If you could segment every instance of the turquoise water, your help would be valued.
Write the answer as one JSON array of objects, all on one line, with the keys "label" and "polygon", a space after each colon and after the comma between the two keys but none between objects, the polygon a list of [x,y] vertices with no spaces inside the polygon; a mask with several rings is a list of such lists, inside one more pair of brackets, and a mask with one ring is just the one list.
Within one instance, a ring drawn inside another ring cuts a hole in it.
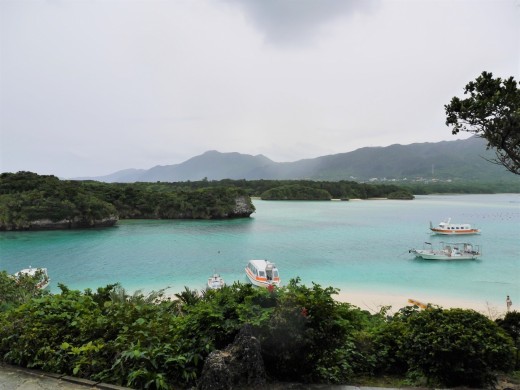
[{"label": "turquoise water", "polygon": [[[413,201],[378,200],[339,202],[282,202],[254,201],[257,210],[250,219],[207,221],[170,221],[164,220],[120,221],[117,227],[89,230],[34,232],[0,232],[0,268],[12,273],[28,266],[47,267],[52,280],[51,291],[58,291],[57,283],[63,283],[73,289],[95,288],[119,281],[130,292],[141,288],[145,291],[169,287],[172,293],[188,287],[201,290],[215,269],[229,283],[235,280],[245,281],[244,268],[250,258],[265,258],[277,263],[283,283],[298,275],[306,285],[312,282],[342,289],[417,295],[421,293],[498,303],[502,303],[507,294],[516,302],[520,302],[520,194],[501,194],[496,195],[465,195],[419,196]],[[429,221],[435,224],[450,217],[455,222],[470,223],[482,229],[482,235],[464,237],[468,241],[480,245],[483,252],[481,260],[474,261],[442,262],[418,260],[408,253],[409,248],[422,247],[424,242],[461,241],[457,238],[430,235]]]}]

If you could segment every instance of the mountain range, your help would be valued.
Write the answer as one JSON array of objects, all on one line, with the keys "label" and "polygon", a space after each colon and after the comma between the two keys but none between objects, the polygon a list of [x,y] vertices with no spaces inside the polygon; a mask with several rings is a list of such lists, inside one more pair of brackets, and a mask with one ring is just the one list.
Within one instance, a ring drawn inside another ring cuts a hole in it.
[{"label": "mountain range", "polygon": [[490,162],[495,156],[494,151],[486,149],[486,140],[475,136],[464,140],[446,141],[434,143],[417,143],[406,145],[395,144],[387,147],[367,147],[348,152],[289,162],[275,162],[263,155],[251,155],[236,153],[223,153],[216,151],[209,151],[191,158],[180,164],[166,165],[159,165],[149,169],[125,169],[105,176],[76,178],[82,180],[93,180],[107,182],[170,182],[208,180],[237,179],[255,180],[264,179],[282,180],[301,179],[330,181],[345,180],[365,181],[374,179],[399,180],[429,179],[452,180],[456,179],[486,181],[511,180],[514,175],[501,166]]}]

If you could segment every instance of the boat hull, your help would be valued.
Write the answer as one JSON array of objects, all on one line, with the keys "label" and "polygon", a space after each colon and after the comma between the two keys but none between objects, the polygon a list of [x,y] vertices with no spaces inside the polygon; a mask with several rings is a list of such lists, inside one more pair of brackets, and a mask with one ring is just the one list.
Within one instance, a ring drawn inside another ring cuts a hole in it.
[{"label": "boat hull", "polygon": [[471,235],[480,234],[480,230],[476,229],[464,230],[447,230],[435,228],[431,228],[431,231],[436,234],[443,235],[450,235],[454,236],[465,235]]},{"label": "boat hull", "polygon": [[256,285],[254,286],[262,287],[266,288],[270,286],[274,286],[278,287],[281,281],[277,280],[269,280],[271,281],[265,280],[260,280],[256,277],[252,273],[248,268],[245,268],[245,272],[247,277],[251,284]]},{"label": "boat hull", "polygon": [[480,246],[468,242],[454,243],[440,243],[442,244],[441,248],[437,249],[434,248],[430,242],[426,242],[427,247],[422,249],[410,249],[409,252],[414,254],[418,258],[429,260],[474,260],[481,256]]}]

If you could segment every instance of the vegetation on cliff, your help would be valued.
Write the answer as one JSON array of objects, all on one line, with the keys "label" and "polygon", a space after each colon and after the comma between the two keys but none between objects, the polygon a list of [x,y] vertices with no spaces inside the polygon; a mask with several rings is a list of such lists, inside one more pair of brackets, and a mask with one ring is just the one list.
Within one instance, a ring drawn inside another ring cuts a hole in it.
[{"label": "vegetation on cliff", "polygon": [[219,290],[197,292],[187,288],[172,299],[165,299],[161,291],[145,296],[138,293],[129,296],[119,285],[112,285],[92,291],[73,291],[62,285],[58,294],[39,292],[34,296],[16,294],[14,290],[21,288],[4,272],[0,272],[0,291],[8,301],[0,309],[0,357],[6,363],[131,387],[157,389],[188,388],[198,383],[205,360],[212,351],[225,348],[246,323],[260,342],[262,358],[269,380],[315,383],[354,383],[361,377],[398,374],[409,385],[485,387],[492,384],[497,372],[513,370],[518,342],[519,316],[510,313],[498,324],[473,310],[407,307],[390,316],[384,307],[379,314],[371,314],[347,303],[340,303],[333,299],[336,289],[315,284],[309,287],[300,284],[298,279],[291,280],[287,286],[271,291],[237,283]]},{"label": "vegetation on cliff", "polygon": [[115,207],[109,203],[100,199],[81,187],[80,183],[69,181],[62,181],[53,176],[41,176],[28,172],[20,172],[16,174],[6,173],[0,174],[0,230],[15,230],[34,229],[57,226],[57,228],[101,226],[108,224],[113,225],[117,220],[117,212]]},{"label": "vegetation on cliff", "polygon": [[32,229],[90,227],[112,225],[120,218],[174,218],[199,219],[248,217],[254,210],[251,200],[244,191],[235,187],[218,187],[194,189],[173,187],[166,184],[158,185],[140,183],[132,184],[113,184],[64,180],[60,180],[54,176],[44,176],[29,172],[0,174],[0,230],[28,230]]}]

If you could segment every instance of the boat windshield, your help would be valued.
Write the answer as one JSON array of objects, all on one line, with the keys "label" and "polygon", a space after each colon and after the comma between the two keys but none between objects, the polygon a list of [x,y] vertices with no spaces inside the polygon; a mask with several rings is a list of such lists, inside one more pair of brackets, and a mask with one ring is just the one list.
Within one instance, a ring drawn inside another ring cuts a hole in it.
[{"label": "boat windshield", "polygon": [[273,280],[273,279],[278,277],[278,270],[275,268],[271,267],[267,269],[266,268],[267,278],[269,280]]}]

